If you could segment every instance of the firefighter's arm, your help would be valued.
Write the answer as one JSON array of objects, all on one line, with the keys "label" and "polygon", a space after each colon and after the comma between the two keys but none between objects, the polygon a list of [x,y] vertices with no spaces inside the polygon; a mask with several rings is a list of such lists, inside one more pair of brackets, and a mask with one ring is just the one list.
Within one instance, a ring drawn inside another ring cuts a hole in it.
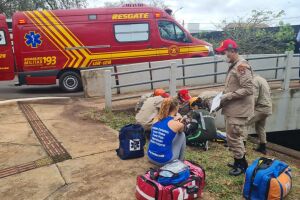
[{"label": "firefighter's arm", "polygon": [[222,101],[227,100],[231,101],[230,100],[242,98],[253,94],[253,77],[252,73],[248,64],[242,63],[242,64],[238,66],[236,71],[236,75],[238,78],[241,88],[233,92],[227,93],[222,96]]},{"label": "firefighter's arm", "polygon": [[174,131],[175,133],[179,133],[183,132],[184,128],[184,124],[178,121],[172,120],[170,121],[169,121],[168,125],[170,129]]}]

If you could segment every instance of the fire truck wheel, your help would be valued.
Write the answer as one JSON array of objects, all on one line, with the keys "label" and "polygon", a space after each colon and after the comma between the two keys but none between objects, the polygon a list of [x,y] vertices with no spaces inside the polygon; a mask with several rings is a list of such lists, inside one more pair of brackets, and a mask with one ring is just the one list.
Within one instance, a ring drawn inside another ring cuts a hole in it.
[{"label": "fire truck wheel", "polygon": [[80,75],[78,73],[71,71],[67,71],[69,72],[64,72],[59,78],[59,86],[63,91],[68,92],[76,92],[82,90],[82,83]]}]

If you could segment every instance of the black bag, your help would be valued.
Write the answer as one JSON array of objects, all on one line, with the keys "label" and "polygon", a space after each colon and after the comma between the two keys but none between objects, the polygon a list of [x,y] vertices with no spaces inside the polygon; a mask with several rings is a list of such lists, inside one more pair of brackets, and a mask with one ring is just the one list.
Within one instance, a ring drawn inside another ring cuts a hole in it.
[{"label": "black bag", "polygon": [[198,109],[200,110],[193,110],[188,113],[188,122],[186,125],[185,129],[187,145],[196,146],[200,146],[207,145],[207,141],[215,139],[217,134],[216,132],[217,130],[216,129],[214,117],[212,117],[208,111],[203,109]]},{"label": "black bag", "polygon": [[179,114],[183,116],[186,115],[187,115],[187,114],[190,110],[190,106],[188,101],[186,102],[182,105],[180,107],[178,111]]},{"label": "black bag", "polygon": [[141,125],[137,124],[130,124],[125,126],[120,130],[119,135],[119,147],[116,151],[118,156],[122,159],[124,160],[134,158],[144,157],[144,146],[146,142],[144,131],[144,129]]}]

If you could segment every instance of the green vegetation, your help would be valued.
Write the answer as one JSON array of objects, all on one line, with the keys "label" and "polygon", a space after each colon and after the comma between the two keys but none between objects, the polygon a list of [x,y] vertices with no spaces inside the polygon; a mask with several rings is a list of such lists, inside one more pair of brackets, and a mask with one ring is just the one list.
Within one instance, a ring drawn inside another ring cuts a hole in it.
[{"label": "green vegetation", "polygon": [[[290,24],[286,24],[281,21],[275,25],[273,21],[279,21],[281,17],[285,15],[285,11],[276,12],[261,10],[253,10],[249,17],[239,17],[235,20],[229,22],[224,19],[217,28],[222,30],[223,32],[218,35],[212,36],[211,33],[201,32],[194,36],[211,43],[215,48],[219,46],[222,41],[227,38],[231,38],[235,40],[239,45],[239,49],[241,54],[258,54],[279,53],[283,53],[286,51],[293,51],[295,43],[294,42],[296,35],[293,28]],[[277,28],[269,28],[275,26]]]},{"label": "green vegetation", "polygon": [[[188,147],[186,153],[186,159],[194,161],[198,163],[204,167],[206,172],[206,184],[205,191],[215,199],[232,200],[242,199],[242,191],[244,179],[244,176],[233,177],[228,175],[229,168],[227,167],[227,163],[232,161],[231,154],[223,144],[210,142],[208,151],[204,151],[201,149]],[[116,111],[112,112],[106,111],[98,111],[94,110],[84,114],[92,119],[106,124],[114,129],[118,130],[125,125],[131,123],[135,123],[134,113],[130,111]],[[270,157],[275,157],[279,159],[284,160],[291,166],[293,175],[293,189],[286,199],[289,200],[295,200],[300,198],[300,169],[294,164],[292,159],[287,159],[287,157],[272,151]],[[247,158],[250,163],[255,159],[263,155],[255,152],[251,149],[255,146],[248,141],[247,148]]]},{"label": "green vegetation", "polygon": [[[228,175],[229,167],[227,167],[227,163],[234,161],[231,157],[231,152],[221,144],[215,143],[210,143],[210,147],[208,151],[203,151],[196,148],[188,148],[186,155],[186,159],[192,160],[200,164],[205,168],[207,176],[206,186],[206,190],[211,194],[217,199],[223,199],[230,200],[241,199],[242,192],[244,180],[244,176],[233,177]],[[293,174],[293,188],[291,192],[286,199],[291,200],[296,200],[300,195],[300,169],[296,166],[290,161],[286,162],[291,166]],[[249,164],[257,158],[262,156],[262,155],[252,150],[254,148],[254,144],[248,142],[247,147],[247,157]],[[278,159],[285,160],[284,156],[271,152],[271,155],[267,155],[270,157],[277,157]]]},{"label": "green vegetation", "polygon": [[119,131],[122,127],[126,125],[126,124],[135,123],[135,117],[133,112],[127,111],[115,111],[111,112],[111,111],[104,110],[100,112],[96,110],[92,110],[91,112],[85,113],[84,114],[85,117],[88,117],[94,120],[99,121],[106,124],[112,128]]}]

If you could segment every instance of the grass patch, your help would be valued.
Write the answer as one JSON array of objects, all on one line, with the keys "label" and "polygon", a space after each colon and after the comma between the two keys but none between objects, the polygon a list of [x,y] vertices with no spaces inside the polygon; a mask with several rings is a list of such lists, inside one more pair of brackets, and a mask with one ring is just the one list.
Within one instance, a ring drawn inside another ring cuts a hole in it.
[{"label": "grass patch", "polygon": [[135,119],[134,112],[132,111],[112,111],[104,110],[100,111],[96,110],[92,110],[83,114],[83,115],[85,118],[89,118],[100,122],[105,124],[118,131],[124,126],[128,124],[135,123]]},{"label": "grass patch", "polygon": [[[229,168],[227,167],[227,163],[233,161],[231,152],[222,144],[210,142],[208,151],[203,151],[202,149],[193,147],[188,147],[186,153],[186,159],[191,160],[200,164],[203,166],[206,172],[206,185],[205,189],[214,199],[231,200],[235,200],[242,199],[242,192],[244,180],[244,176],[233,177],[228,175]],[[89,118],[106,124],[117,131],[126,124],[135,123],[134,111],[99,111],[93,110],[84,114],[84,116]],[[286,199],[289,200],[295,200],[300,199],[300,169],[289,159],[286,161],[292,169],[293,179],[293,186],[292,190]],[[249,142],[247,144],[247,158],[249,163],[262,156],[262,155],[252,150],[255,145]],[[285,160],[283,155],[278,158],[277,153],[271,152],[267,157],[277,158],[281,160]]]}]

